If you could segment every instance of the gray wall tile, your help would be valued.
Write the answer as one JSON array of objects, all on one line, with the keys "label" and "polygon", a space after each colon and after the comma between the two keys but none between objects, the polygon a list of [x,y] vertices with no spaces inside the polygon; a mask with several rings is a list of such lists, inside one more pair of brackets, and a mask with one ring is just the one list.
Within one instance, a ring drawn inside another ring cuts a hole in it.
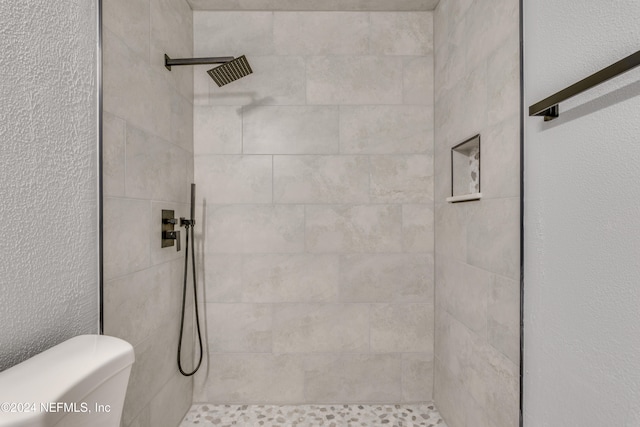
[{"label": "gray wall tile", "polygon": [[273,53],[273,13],[256,11],[248,12],[227,12],[223,13],[202,11],[194,14],[194,55],[201,57],[236,56],[245,55],[268,55]]},{"label": "gray wall tile", "polygon": [[402,104],[402,63],[397,61],[391,61],[386,58],[371,56],[342,57],[338,56],[314,56],[307,59],[307,103],[312,104]]},{"label": "gray wall tile", "polygon": [[[433,314],[401,314],[397,322],[386,318],[382,309],[376,322],[377,349],[370,348],[371,304],[421,304],[427,313],[433,313],[434,247],[433,169],[434,141],[434,99],[431,13],[379,13],[374,19],[370,12],[201,12],[195,11],[194,49],[197,55],[245,53],[255,73],[219,89],[205,73],[212,66],[197,66],[193,69],[195,164],[199,200],[197,238],[204,270],[199,278],[204,311],[209,314],[211,363],[195,381],[194,397],[202,401],[246,403],[390,402],[417,401],[430,398],[432,388]],[[274,317],[269,319],[261,310],[270,307]]]},{"label": "gray wall tile", "polygon": [[341,257],[341,263],[340,294],[341,300],[351,302],[425,302],[432,301],[434,296],[433,279],[433,256],[428,254],[413,255],[409,254],[348,254]]},{"label": "gray wall tile", "polygon": [[206,317],[209,347],[212,352],[270,352],[272,348],[272,308],[271,304],[217,303],[208,303],[206,307]]},{"label": "gray wall tile", "polygon": [[307,399],[312,402],[327,403],[339,402],[350,403],[360,402],[367,403],[385,402],[384,403],[400,401],[401,397],[401,378],[402,364],[401,355],[385,354],[327,354],[310,357],[305,361],[305,387]]},{"label": "gray wall tile", "polygon": [[486,336],[487,320],[487,301],[495,279],[494,275],[488,272],[442,255],[438,259],[438,263],[436,267],[436,302],[444,309],[471,330],[482,336]]},{"label": "gray wall tile", "polygon": [[194,129],[194,156],[216,154],[242,154],[242,108],[233,106],[201,106],[199,105],[194,107],[193,127]]},{"label": "gray wall tile", "polygon": [[287,106],[280,107],[256,107],[246,111],[243,116],[243,152],[249,154],[329,154],[338,152],[338,107],[326,107],[304,106],[295,107]]},{"label": "gray wall tile", "polygon": [[279,55],[308,55],[310,51],[317,55],[356,55],[369,53],[369,13],[363,12],[275,12],[274,17],[274,38],[275,52]]},{"label": "gray wall tile", "polygon": [[260,203],[272,203],[272,156],[256,156],[226,155],[224,156],[198,156],[195,160],[196,173],[195,177],[196,181],[203,184],[199,187],[201,198],[221,204]]},{"label": "gray wall tile", "polygon": [[371,197],[373,202],[390,203],[427,203],[433,201],[433,157],[429,155],[397,155],[393,156],[371,156]]},{"label": "gray wall tile", "polygon": [[399,252],[401,248],[401,208],[396,205],[358,205],[354,206],[336,205],[312,205],[306,207],[306,249],[312,252]]},{"label": "gray wall tile", "polygon": [[433,208],[433,204],[406,204],[402,206],[403,226],[403,249],[407,252],[434,252],[434,224],[435,222]]},{"label": "gray wall tile", "polygon": [[243,261],[241,255],[214,254],[207,254],[203,256],[203,265],[207,267],[199,269],[198,282],[200,290],[204,289],[204,297],[200,300],[212,303],[217,302],[242,302],[242,276],[238,273],[242,271]]},{"label": "gray wall tile", "polygon": [[394,106],[385,106],[373,105],[369,106],[340,106],[340,153],[361,154],[403,154],[428,153],[433,150],[433,111],[430,107],[402,105]]},{"label": "gray wall tile", "polygon": [[279,304],[274,307],[273,334],[273,352],[278,353],[343,352],[359,352],[369,350],[369,306],[361,304]]},{"label": "gray wall tile", "polygon": [[270,254],[245,256],[242,265],[242,300],[248,302],[276,303],[281,302],[324,302],[337,301],[339,281],[339,263],[338,256],[332,255],[323,255],[295,254],[291,255]]},{"label": "gray wall tile", "polygon": [[105,198],[103,207],[104,229],[109,231],[104,234],[103,246],[104,256],[103,268],[105,281],[107,280],[144,269],[150,265],[150,258],[149,237],[151,232],[150,213],[151,206],[149,201],[128,199],[110,198]]},{"label": "gray wall tile", "polygon": [[520,313],[519,309],[520,301],[520,285],[517,281],[497,276],[490,291],[487,308],[487,326],[488,342],[494,347],[508,357],[514,365],[519,365],[520,361],[520,332],[519,328],[520,318]]},{"label": "gray wall tile", "polygon": [[127,170],[125,182],[127,196],[135,198],[151,198],[156,200],[188,202],[188,191],[185,191],[185,183],[189,181],[187,170],[188,161],[192,156],[192,154],[158,137],[131,126],[127,126],[126,162]]},{"label": "gray wall tile", "polygon": [[102,138],[103,150],[102,154],[103,158],[103,192],[105,196],[110,196],[123,197],[125,194],[125,128],[126,124],[124,120],[105,112],[103,115],[103,131]]},{"label": "gray wall tile", "polygon": [[433,400],[433,383],[434,367],[433,352],[429,353],[407,353],[402,355],[402,395],[403,401],[410,402],[428,402]]},{"label": "gray wall tile", "polygon": [[389,55],[407,55],[422,56],[427,55],[433,51],[433,16],[431,12],[393,12],[379,13],[371,12],[371,52],[376,54]]},{"label": "gray wall tile", "polygon": [[304,401],[304,367],[300,356],[288,354],[252,353],[216,353],[211,359],[216,361],[209,366],[209,376],[217,381],[209,381],[206,385],[207,401],[214,403],[290,403]]},{"label": "gray wall tile", "polygon": [[208,249],[210,253],[254,253],[301,252],[304,248],[304,207],[293,205],[288,206],[280,205],[257,206],[253,205],[229,205],[209,208],[206,235],[215,237],[209,242]]},{"label": "gray wall tile", "polygon": [[473,265],[513,279],[518,279],[519,275],[520,202],[518,198],[484,200],[469,219],[469,225],[467,229],[468,253],[468,263]]},{"label": "gray wall tile", "polygon": [[369,159],[364,156],[339,156],[274,156],[274,203],[365,203],[369,201]]},{"label": "gray wall tile", "polygon": [[406,303],[396,304],[373,304],[371,310],[371,326],[370,335],[372,352],[431,352],[433,348],[433,331],[430,327],[433,321],[433,303],[416,304]]},{"label": "gray wall tile", "polygon": [[[431,54],[423,57],[412,57],[403,59],[403,101],[405,104],[434,105],[434,56]],[[428,123],[433,122],[432,116]]]}]

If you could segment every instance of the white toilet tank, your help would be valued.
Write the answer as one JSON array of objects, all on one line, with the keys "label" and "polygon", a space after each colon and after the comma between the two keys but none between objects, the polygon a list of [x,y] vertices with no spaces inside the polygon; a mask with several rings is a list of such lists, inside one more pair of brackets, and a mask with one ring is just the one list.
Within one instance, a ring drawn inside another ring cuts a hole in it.
[{"label": "white toilet tank", "polygon": [[119,427],[131,367],[134,361],[134,352],[130,344],[118,338],[101,335],[84,335],[74,337],[0,373],[0,427]]}]

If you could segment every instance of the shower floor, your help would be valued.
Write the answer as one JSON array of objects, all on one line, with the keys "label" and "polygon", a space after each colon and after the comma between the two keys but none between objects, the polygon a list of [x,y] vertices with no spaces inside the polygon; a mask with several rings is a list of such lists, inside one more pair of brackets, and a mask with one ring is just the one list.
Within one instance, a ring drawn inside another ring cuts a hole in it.
[{"label": "shower floor", "polygon": [[401,427],[447,427],[433,404],[397,405],[362,405],[358,404],[342,405],[233,405],[193,404],[179,427],[222,426],[245,426],[284,427],[316,427],[320,426],[335,427],[373,427],[378,426]]}]

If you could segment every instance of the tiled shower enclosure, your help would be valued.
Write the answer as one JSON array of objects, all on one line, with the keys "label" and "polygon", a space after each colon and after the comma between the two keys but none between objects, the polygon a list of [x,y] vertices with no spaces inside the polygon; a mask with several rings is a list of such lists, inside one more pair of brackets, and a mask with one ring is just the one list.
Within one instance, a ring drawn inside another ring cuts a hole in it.
[{"label": "tiled shower enclosure", "polygon": [[204,295],[210,361],[196,380],[195,401],[225,403],[276,403],[423,402],[432,400],[434,314],[433,213],[433,12],[223,12],[195,11],[194,16],[194,56],[247,54],[255,74],[219,89],[206,73],[207,65],[194,68],[194,133],[195,177],[198,187]]}]

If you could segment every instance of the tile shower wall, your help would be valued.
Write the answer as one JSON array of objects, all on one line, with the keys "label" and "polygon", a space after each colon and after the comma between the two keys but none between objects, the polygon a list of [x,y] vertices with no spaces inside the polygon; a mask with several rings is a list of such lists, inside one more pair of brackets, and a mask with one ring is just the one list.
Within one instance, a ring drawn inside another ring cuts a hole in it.
[{"label": "tile shower wall", "polygon": [[[435,50],[435,192],[436,276],[435,401],[449,427],[514,427],[518,425],[519,331],[519,14],[518,0],[501,0],[494,2],[463,0],[441,0],[434,16]],[[448,205],[444,199],[451,194],[450,147],[481,132],[481,181],[483,200]]]},{"label": "tile shower wall", "polygon": [[434,314],[433,297],[433,63],[432,12],[194,12],[194,51],[195,56],[247,55],[255,74],[219,89],[205,72],[209,65],[194,68],[194,126],[195,176],[199,188],[202,261],[204,273],[201,277],[209,354],[207,367],[196,380],[194,400],[202,402],[260,403],[416,402],[432,400]]},{"label": "tile shower wall", "polygon": [[[184,249],[179,253],[173,247],[161,249],[160,242],[161,209],[174,209],[177,216],[188,216],[189,186],[193,179],[192,72],[188,67],[176,67],[170,72],[163,67],[164,52],[173,57],[187,57],[192,55],[192,13],[187,3],[181,0],[111,0],[103,2],[104,120],[104,300],[105,333],[123,338],[134,345],[136,356],[128,388],[122,422],[122,427],[176,427],[192,402],[192,379],[183,378],[177,370],[176,357],[180,311]],[[193,345],[188,332],[186,361]],[[194,325],[188,320],[188,329]]]}]

